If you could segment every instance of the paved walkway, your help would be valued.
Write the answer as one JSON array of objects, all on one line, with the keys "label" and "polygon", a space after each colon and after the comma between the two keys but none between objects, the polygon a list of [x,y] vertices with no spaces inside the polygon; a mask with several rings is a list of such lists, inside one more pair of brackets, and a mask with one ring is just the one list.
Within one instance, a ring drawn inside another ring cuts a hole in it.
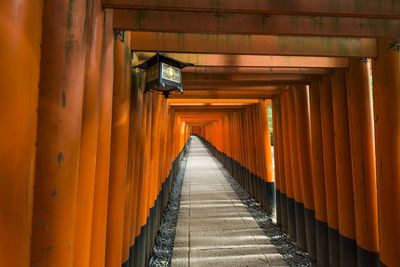
[{"label": "paved walkway", "polygon": [[270,242],[246,208],[237,196],[210,155],[197,137],[192,137],[192,141],[183,183],[182,194],[172,261],[172,267],[188,266],[287,266],[281,256]]}]

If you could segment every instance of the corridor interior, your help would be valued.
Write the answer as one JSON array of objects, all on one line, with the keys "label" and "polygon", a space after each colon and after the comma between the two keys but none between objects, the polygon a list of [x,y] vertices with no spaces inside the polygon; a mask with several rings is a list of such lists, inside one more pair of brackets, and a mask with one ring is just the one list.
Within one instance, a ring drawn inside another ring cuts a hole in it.
[{"label": "corridor interior", "polygon": [[198,137],[192,135],[182,189],[179,214],[171,266],[175,267],[186,266],[288,266],[276,249],[269,241],[267,237],[227,181],[221,170],[222,167],[203,144]]},{"label": "corridor interior", "polygon": [[[297,259],[307,261],[307,265],[342,267],[399,267],[400,257],[400,0],[0,0],[0,267],[148,267],[157,257],[157,266],[215,265],[236,266],[299,266]],[[177,211],[179,187],[185,166],[180,212],[176,218],[164,215]],[[163,55],[156,65],[145,64],[156,55]],[[285,255],[282,246],[292,253]]]}]

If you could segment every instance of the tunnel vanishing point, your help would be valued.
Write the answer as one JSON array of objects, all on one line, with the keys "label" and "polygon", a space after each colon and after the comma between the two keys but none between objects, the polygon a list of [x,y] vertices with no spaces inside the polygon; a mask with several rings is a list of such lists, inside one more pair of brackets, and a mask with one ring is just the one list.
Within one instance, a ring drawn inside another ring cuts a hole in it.
[{"label": "tunnel vanishing point", "polygon": [[[191,135],[196,135],[237,181],[276,221],[281,230],[318,266],[400,266],[400,1],[392,0],[97,0],[0,0],[0,263],[0,267],[55,266],[93,267],[147,266],[173,181],[189,148],[187,141]],[[167,99],[158,93],[144,92],[146,72],[132,67],[153,56],[157,50],[178,60],[195,64],[182,70],[183,94],[176,94]]]}]

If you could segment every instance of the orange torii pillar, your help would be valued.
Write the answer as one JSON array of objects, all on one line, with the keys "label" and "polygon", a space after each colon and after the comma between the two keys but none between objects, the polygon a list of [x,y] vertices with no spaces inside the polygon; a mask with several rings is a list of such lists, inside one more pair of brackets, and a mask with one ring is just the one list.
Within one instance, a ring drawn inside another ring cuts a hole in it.
[{"label": "orange torii pillar", "polygon": [[263,191],[265,187],[262,183],[264,182],[264,172],[265,162],[264,157],[265,155],[263,150],[264,146],[264,141],[262,136],[263,134],[261,130],[261,123],[259,111],[259,105],[253,105],[252,114],[252,119],[254,126],[254,142],[260,144],[254,146],[255,149],[254,154],[255,158],[254,163],[255,190],[256,198],[264,209],[268,212],[268,210],[265,199],[262,195],[263,195]]},{"label": "orange torii pillar", "polygon": [[314,193],[315,219],[316,242],[317,252],[317,263],[321,266],[329,266],[328,230],[327,225],[327,217],[326,194],[325,185],[324,168],[323,145],[322,136],[320,90],[318,81],[313,81],[309,87],[310,105],[311,130],[312,164],[313,189]]},{"label": "orange torii pillar", "polygon": [[101,62],[99,112],[98,141],[97,148],[94,193],[92,226],[90,258],[90,267],[105,266],[106,234],[107,217],[109,176],[111,133],[112,107],[113,91],[113,75],[114,71],[113,66],[114,45],[113,20],[113,12],[111,8],[104,11],[104,32]]},{"label": "orange torii pillar", "polygon": [[74,229],[73,222],[75,217],[79,159],[79,153],[81,137],[82,106],[83,100],[86,45],[85,41],[86,1],[76,0],[72,6],[69,0],[62,0],[58,1],[44,1],[43,18],[42,50],[40,76],[40,90],[38,112],[37,149],[32,230],[31,261],[31,266],[65,266],[72,265],[74,250]]},{"label": "orange torii pillar", "polygon": [[301,186],[304,203],[304,218],[308,253],[311,260],[316,260],[317,252],[316,242],[315,223],[315,218],[313,184],[313,175],[311,163],[311,131],[310,126],[311,122],[310,115],[309,88],[307,85],[298,86],[294,87],[296,125],[297,129],[298,153],[299,167]]},{"label": "orange torii pillar", "polygon": [[355,235],[355,222],[353,190],[350,144],[348,121],[347,94],[345,72],[343,69],[336,69],[332,76],[332,96],[335,139],[335,148],[337,183],[338,200],[339,232],[340,266],[357,266],[357,257]]},{"label": "orange torii pillar", "polygon": [[130,131],[130,142],[134,142],[136,143],[131,145],[135,147],[131,149],[130,160],[128,163],[132,165],[127,169],[133,174],[132,193],[132,199],[131,218],[129,238],[129,265],[134,266],[135,261],[138,256],[138,242],[140,231],[139,224],[140,226],[140,211],[142,188],[141,182],[143,181],[141,173],[142,173],[143,143],[143,124],[146,119],[145,114],[143,91],[144,86],[141,86],[143,79],[143,71],[137,70],[132,77],[134,80],[132,84],[135,84],[133,93],[138,95],[134,99],[133,105],[135,106],[135,112],[130,116],[133,116],[135,121],[135,131]]},{"label": "orange torii pillar", "polygon": [[400,47],[399,40],[382,39],[378,39],[378,56],[373,62],[374,106],[375,122],[377,171],[378,197],[379,224],[380,262],[387,266],[397,266],[399,263],[400,249],[400,212],[399,208],[400,204],[400,170],[399,166],[400,158]]},{"label": "orange torii pillar", "polygon": [[294,203],[293,176],[293,148],[291,140],[291,127],[289,113],[289,105],[290,103],[289,98],[289,94],[290,93],[286,92],[281,95],[282,129],[283,146],[284,154],[285,174],[286,192],[286,196],[283,201],[286,202],[287,210],[288,229],[289,238],[292,242],[296,242],[296,229],[295,212]]},{"label": "orange torii pillar", "polygon": [[[139,139],[139,133],[140,125],[142,122],[143,96],[143,92],[141,84],[142,80],[141,70],[135,69],[132,73],[132,82],[130,106],[129,127],[129,141],[128,160],[126,182],[127,188],[125,196],[125,212],[122,259],[123,265],[129,266],[134,257],[135,233],[137,211],[139,175],[138,176],[139,167],[135,167],[136,162],[140,162]],[[137,61],[132,64],[136,65]]]},{"label": "orange torii pillar", "polygon": [[252,196],[253,196],[252,187],[252,177],[250,169],[251,164],[252,160],[250,156],[253,145],[252,144],[252,138],[250,135],[251,131],[251,127],[249,117],[249,107],[245,107],[247,108],[244,111],[244,116],[245,130],[243,134],[246,140],[246,144],[244,148],[244,150],[246,161],[244,166],[245,168],[245,190]]},{"label": "orange torii pillar", "polygon": [[[296,119],[296,103],[295,90],[301,90],[296,87],[291,87],[289,94],[289,114],[291,134],[292,153],[293,165],[292,164],[293,172],[293,179],[294,199],[295,201],[294,206],[295,210],[296,230],[296,241],[299,247],[304,250],[307,250],[307,242],[305,221],[304,212],[304,202],[302,186],[303,180],[303,175],[301,169],[301,158],[302,156],[299,145],[299,137],[298,139],[299,131],[298,132],[299,126]],[[301,127],[305,127],[303,124]]]},{"label": "orange torii pillar", "polygon": [[284,154],[283,141],[282,118],[282,114],[281,97],[274,97],[272,101],[273,105],[273,118],[274,126],[273,130],[274,136],[274,145],[275,167],[275,177],[277,197],[276,199],[277,207],[278,209],[278,202],[280,202],[280,213],[277,210],[277,217],[280,214],[280,221],[283,232],[287,232],[288,226],[287,210],[286,197],[287,199],[286,190],[286,179]]},{"label": "orange torii pillar", "polygon": [[0,234],[1,238],[0,245],[0,266],[30,266],[30,255],[32,224],[33,192],[35,171],[36,145],[37,113],[39,90],[39,79],[41,51],[40,47],[42,27],[42,1],[21,0],[17,3],[12,0],[0,1],[0,32],[2,36],[0,44],[0,77],[1,81],[0,100],[0,126],[2,130],[0,134],[1,146],[0,159],[1,163],[0,174]]},{"label": "orange torii pillar", "polygon": [[275,97],[273,98],[272,99],[272,108],[273,135],[274,163],[274,169],[275,187],[276,209],[276,220],[277,224],[281,229],[282,227],[282,219],[281,214],[282,210],[281,205],[281,200],[280,177],[279,163],[280,163],[279,157],[279,153],[281,153],[280,149],[277,149],[277,147],[278,137],[280,140],[281,132],[279,132],[279,138],[278,136],[277,129],[278,127],[276,122],[277,118],[277,108],[281,104],[276,102],[280,102],[280,101],[279,97]]},{"label": "orange torii pillar", "polygon": [[262,154],[264,162],[260,162],[264,169],[264,175],[265,175],[264,179],[265,185],[265,192],[267,199],[266,203],[267,205],[267,213],[272,214],[276,214],[275,207],[275,190],[276,180],[274,183],[274,173],[272,161],[272,152],[270,134],[269,128],[268,113],[268,109],[266,100],[260,100],[259,104],[261,125],[262,129],[262,139],[264,147],[262,147]]},{"label": "orange torii pillar", "polygon": [[237,134],[239,141],[238,148],[238,154],[239,154],[237,170],[238,175],[238,180],[242,187],[244,187],[244,159],[244,152],[243,148],[245,143],[245,139],[243,133],[244,126],[243,123],[243,117],[242,119],[243,113],[244,112],[240,111],[236,113],[238,124]]},{"label": "orange torii pillar", "polygon": [[324,170],[325,184],[327,217],[328,233],[329,247],[329,266],[339,266],[339,232],[338,209],[337,184],[336,174],[335,151],[334,133],[333,114],[332,97],[331,80],[329,75],[324,75],[320,84],[321,113],[322,133]]},{"label": "orange torii pillar", "polygon": [[253,186],[254,188],[254,192],[255,198],[261,205],[263,208],[263,202],[260,197],[261,193],[261,180],[262,175],[260,171],[261,169],[261,165],[260,164],[262,160],[261,158],[261,154],[259,149],[259,145],[257,146],[256,144],[260,144],[262,145],[260,132],[259,125],[259,118],[256,105],[252,105],[250,117],[253,127],[253,144],[254,142],[253,148],[254,150],[252,154],[254,156],[253,163],[253,170],[252,170],[254,182]]},{"label": "orange torii pillar", "polygon": [[147,122],[148,115],[149,94],[145,94],[143,97],[142,120],[138,140],[139,138],[139,151],[138,156],[141,162],[136,162],[135,167],[139,170],[138,177],[139,180],[138,185],[138,193],[137,210],[135,232],[134,258],[133,257],[134,266],[139,266],[140,264],[144,264],[144,252],[143,245],[144,227],[146,218],[145,213],[145,204],[144,204],[147,185],[146,182],[145,171],[146,157],[145,150],[146,146],[145,142],[146,138]]},{"label": "orange torii pillar", "polygon": [[255,132],[253,120],[253,107],[249,107],[246,112],[247,117],[248,125],[246,132],[248,136],[248,140],[247,153],[249,161],[248,162],[248,166],[246,166],[249,172],[249,189],[248,189],[251,195],[251,196],[255,198],[255,182],[256,178],[255,173]]},{"label": "orange torii pillar", "polygon": [[109,186],[107,224],[106,249],[106,266],[115,266],[122,263],[122,250],[125,192],[126,188],[125,179],[127,171],[128,143],[129,129],[130,94],[131,88],[130,80],[131,76],[130,42],[129,33],[125,32],[125,38],[123,42],[119,38],[115,41],[114,62],[114,86],[113,99],[112,122],[111,148],[110,155],[110,169]]},{"label": "orange torii pillar", "polygon": [[86,63],[82,120],[82,126],[81,141],[79,161],[79,172],[75,222],[75,234],[73,246],[75,247],[73,262],[73,266],[89,266],[90,260],[90,256],[92,227],[95,174],[96,167],[99,114],[100,67],[102,52],[103,30],[104,15],[102,6],[100,0],[95,0],[90,3],[88,7],[88,16],[90,19],[87,24],[87,36],[88,52],[86,56]]},{"label": "orange torii pillar", "polygon": [[148,146],[148,164],[146,165],[147,181],[147,189],[146,214],[147,218],[146,219],[145,234],[144,238],[145,262],[149,262],[151,254],[152,232],[152,224],[154,196],[155,175],[156,170],[154,168],[155,154],[155,149],[154,145],[156,141],[156,137],[155,133],[157,130],[157,119],[156,115],[159,107],[157,98],[155,93],[150,93],[149,96],[151,99],[151,104],[149,112],[150,116],[147,118],[149,119],[148,124],[149,126],[147,134]]},{"label": "orange torii pillar", "polygon": [[149,261],[152,254],[152,249],[156,235],[157,231],[156,220],[155,216],[158,203],[156,202],[158,191],[158,180],[160,179],[159,174],[159,166],[160,144],[159,140],[160,136],[160,111],[162,102],[164,97],[158,94],[153,93],[152,118],[151,145],[151,156],[150,169],[151,175],[150,184],[149,207],[149,228],[147,240],[148,259]]},{"label": "orange torii pillar", "polygon": [[256,193],[258,189],[256,184],[258,179],[257,170],[257,157],[256,140],[260,140],[257,137],[257,131],[255,125],[255,119],[254,104],[249,110],[248,116],[249,114],[250,130],[250,134],[251,148],[249,152],[250,159],[250,164],[249,169],[251,174],[251,178],[253,197],[255,198],[259,195]]},{"label": "orange torii pillar", "polygon": [[143,198],[143,206],[141,218],[142,218],[141,226],[140,245],[139,252],[140,250],[140,262],[144,263],[148,262],[147,240],[148,236],[149,228],[149,210],[150,194],[151,190],[150,186],[151,172],[150,164],[151,166],[151,148],[152,114],[152,106],[156,104],[153,102],[152,93],[149,93],[144,96],[147,100],[147,104],[146,108],[147,110],[145,138],[144,141],[144,156],[143,173],[144,177],[143,184],[143,189],[144,193]]},{"label": "orange torii pillar", "polygon": [[379,255],[377,200],[376,170],[375,161],[375,151],[372,100],[372,94],[370,86],[369,64],[363,60],[356,58],[351,59],[350,67],[347,71],[347,95],[349,119],[349,126],[351,150],[352,170],[355,210],[356,239],[357,245],[357,261],[359,266],[379,266]]}]

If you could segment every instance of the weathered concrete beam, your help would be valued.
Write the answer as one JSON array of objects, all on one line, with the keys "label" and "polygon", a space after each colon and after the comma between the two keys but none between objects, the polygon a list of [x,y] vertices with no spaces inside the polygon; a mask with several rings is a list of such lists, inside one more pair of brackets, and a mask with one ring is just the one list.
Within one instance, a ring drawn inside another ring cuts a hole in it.
[{"label": "weathered concrete beam", "polygon": [[281,35],[306,36],[352,37],[391,37],[395,38],[400,37],[400,19],[394,19],[370,18],[319,16],[279,15],[261,14],[223,13],[195,12],[165,11],[141,10],[128,10],[120,9],[114,11],[114,28],[123,30],[136,31],[159,32],[200,33],[231,34]]},{"label": "weathered concrete beam", "polygon": [[371,0],[367,1],[353,0],[337,0],[333,2],[324,0],[286,0],[276,1],[254,0],[243,1],[241,0],[221,0],[217,1],[201,0],[194,1],[176,0],[149,0],[145,1],[141,0],[103,0],[102,2],[105,7],[114,8],[127,8],[149,10],[166,10],[189,11],[226,12],[249,13],[284,14],[307,15],[334,16],[369,17],[396,18],[400,18],[400,2],[388,0]]},{"label": "weathered concrete beam", "polygon": [[355,57],[376,57],[376,39],[368,38],[342,38],[320,37],[305,37],[254,35],[220,34],[203,34],[181,33],[137,32],[132,32],[132,49],[136,51],[161,51],[166,52],[228,54],[269,55],[316,56],[332,56]]}]

